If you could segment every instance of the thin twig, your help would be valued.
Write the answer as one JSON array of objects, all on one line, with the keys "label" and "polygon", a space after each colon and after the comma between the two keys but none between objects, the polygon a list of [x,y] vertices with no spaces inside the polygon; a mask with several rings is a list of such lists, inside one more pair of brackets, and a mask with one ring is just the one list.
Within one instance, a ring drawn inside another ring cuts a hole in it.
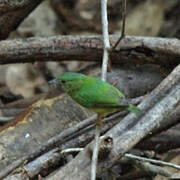
[{"label": "thin twig", "polygon": [[[143,171],[151,175],[152,176],[159,174],[165,177],[171,177],[172,175],[173,174],[169,171],[161,167],[147,162],[143,162],[138,160],[133,160],[134,164],[135,162],[136,167],[140,169],[140,171]],[[132,161],[131,162],[132,164]]]},{"label": "thin twig", "polygon": [[122,32],[120,37],[112,48],[112,51],[116,49],[117,46],[125,36],[125,31],[126,17],[126,0],[124,0],[124,7],[122,21],[123,19],[122,26]]},{"label": "thin twig", "polygon": [[13,117],[0,117],[0,123],[5,123],[10,121],[15,118]]},{"label": "thin twig", "polygon": [[106,81],[107,72],[108,58],[109,54],[108,52],[110,49],[110,43],[109,39],[108,26],[107,11],[107,0],[101,0],[101,14],[102,22],[103,38],[103,43],[104,47],[103,58],[102,70],[102,74],[101,79],[104,81]]},{"label": "thin twig", "polygon": [[62,153],[70,153],[79,152],[83,150],[85,148],[67,148],[69,149],[65,149],[60,152]]},{"label": "thin twig", "polygon": [[91,166],[91,180],[96,180],[96,171],[98,159],[99,147],[99,142],[101,130],[101,126],[96,125],[95,138],[95,142],[94,146],[92,159]]},{"label": "thin twig", "polygon": [[[107,71],[109,55],[110,45],[108,29],[108,25],[107,10],[107,0],[101,0],[101,19],[102,23],[103,39],[103,43],[104,47],[103,50],[103,57],[102,70],[101,79],[104,81],[106,81],[107,75]],[[98,125],[98,123],[96,123],[95,141],[93,152],[92,160],[91,165],[91,180],[95,180],[96,178],[96,173],[98,157],[99,146],[99,142],[101,129],[101,125]],[[98,119],[97,122],[100,121],[102,121],[102,119]],[[99,115],[98,117],[100,117]]]},{"label": "thin twig", "polygon": [[[106,81],[107,75],[108,64],[109,56],[110,45],[108,29],[108,25],[107,10],[107,0],[101,0],[101,16],[102,20],[103,38],[103,46],[104,44],[103,53],[103,59],[102,70],[102,74],[101,79],[104,81]],[[96,123],[95,143],[93,153],[91,169],[91,180],[95,180],[96,178],[96,173],[98,157],[99,145],[99,141],[101,129],[101,126],[98,126]],[[124,9],[123,20],[123,29],[122,38],[124,37],[125,21],[125,11]],[[124,7],[126,10],[126,0],[125,1],[125,7]]]},{"label": "thin twig", "polygon": [[138,160],[126,158],[124,158],[122,159],[124,160],[120,159],[119,163],[123,162],[124,165],[124,161],[126,165],[132,165],[136,168],[135,171],[133,171],[124,175],[120,176],[121,175],[117,176],[117,178],[118,180],[131,179],[142,179],[139,177],[153,177],[159,174],[159,175],[170,178],[173,174],[172,172],[159,166],[146,162],[143,162]]},{"label": "thin twig", "polygon": [[177,169],[180,170],[180,166],[175,164],[166,162],[159,160],[152,159],[141,157],[131,154],[126,153],[124,156],[128,158],[129,158],[142,161],[144,162],[148,162],[153,163],[158,165],[162,165],[172,167]]}]

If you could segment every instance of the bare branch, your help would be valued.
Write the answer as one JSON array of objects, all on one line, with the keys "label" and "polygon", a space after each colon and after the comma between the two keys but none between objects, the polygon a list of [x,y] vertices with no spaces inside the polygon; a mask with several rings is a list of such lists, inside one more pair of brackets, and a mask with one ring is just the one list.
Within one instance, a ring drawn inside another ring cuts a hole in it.
[{"label": "bare branch", "polygon": [[99,149],[99,144],[101,129],[101,127],[96,124],[95,138],[94,142],[95,141],[93,149],[93,153],[91,163],[91,180],[96,180],[96,172],[98,159]]},{"label": "bare branch", "polygon": [[107,0],[101,0],[101,15],[102,21],[103,37],[103,46],[104,44],[103,51],[104,49],[103,54],[103,58],[102,71],[102,75],[101,79],[104,81],[106,81],[107,72],[107,68],[109,56],[110,45],[109,36],[108,29],[108,25],[107,10]]},{"label": "bare branch", "polygon": [[[33,62],[42,61],[57,61],[70,60],[74,59],[82,61],[101,61],[103,45],[101,36],[55,36],[48,38],[29,38],[25,40],[13,40],[1,41],[0,46],[0,64],[17,63]],[[160,38],[142,37],[130,36],[126,36],[121,42],[121,50],[111,51],[110,58],[112,63],[123,64],[148,64],[150,63],[155,64],[159,64],[168,67],[174,67],[180,63],[180,40],[176,39]],[[111,36],[111,42],[116,42],[119,37],[117,36]]]},{"label": "bare branch", "polygon": [[[180,140],[180,133],[178,129],[175,128],[177,127],[173,127],[170,129],[166,130],[166,131],[156,135],[150,138],[146,138],[145,140],[140,142],[136,147],[139,149],[144,150],[152,150],[156,152],[157,153],[164,153],[170,150],[176,149],[180,148],[180,143],[179,138]],[[179,111],[180,111],[180,105],[179,107]],[[177,112],[178,110],[178,109],[176,110]]]},{"label": "bare branch", "polygon": [[112,51],[116,49],[117,46],[125,36],[125,30],[126,16],[126,4],[127,4],[126,0],[124,0],[124,7],[122,21],[123,19],[122,26],[122,30],[120,38],[119,38],[112,48]]},{"label": "bare branch", "polygon": [[68,148],[70,149],[65,149],[60,152],[62,153],[70,153],[82,151],[84,148]]},{"label": "bare branch", "polygon": [[13,117],[0,117],[0,123],[4,123],[12,120],[13,119],[15,118]]},{"label": "bare branch", "polygon": [[172,163],[162,161],[148,158],[140,157],[132,154],[126,153],[124,156],[128,158],[137,160],[145,162],[148,162],[158,165],[166,166],[174,168],[180,170],[180,166]]},{"label": "bare branch", "polygon": [[135,160],[130,162],[133,163],[134,163],[137,168],[140,168],[138,169],[142,172],[143,171],[149,175],[151,174],[153,176],[158,174],[163,176],[166,177],[170,177],[174,174],[173,173],[164,168],[161,167],[156,165],[141,161]]},{"label": "bare branch", "polygon": [[21,1],[9,0],[0,0],[0,35],[0,39],[4,39],[7,38],[10,33],[10,32],[14,31],[25,18],[44,0],[25,0]]}]

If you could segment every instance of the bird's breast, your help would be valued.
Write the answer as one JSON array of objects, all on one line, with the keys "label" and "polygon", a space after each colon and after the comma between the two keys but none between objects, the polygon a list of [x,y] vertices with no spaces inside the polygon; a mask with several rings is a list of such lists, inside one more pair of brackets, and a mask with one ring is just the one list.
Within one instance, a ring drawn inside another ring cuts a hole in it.
[{"label": "bird's breast", "polygon": [[104,117],[110,113],[113,113],[117,111],[117,108],[105,108],[97,107],[93,107],[95,108],[90,108],[90,109],[100,115],[103,115]]}]

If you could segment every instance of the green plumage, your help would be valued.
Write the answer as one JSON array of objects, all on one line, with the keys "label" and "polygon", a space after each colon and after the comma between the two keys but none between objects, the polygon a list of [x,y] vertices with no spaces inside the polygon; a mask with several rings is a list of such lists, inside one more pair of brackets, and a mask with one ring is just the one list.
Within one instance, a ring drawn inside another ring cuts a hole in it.
[{"label": "green plumage", "polygon": [[119,110],[126,110],[131,111],[135,113],[139,112],[139,109],[134,106],[129,104],[128,100],[126,100],[123,94],[116,88],[108,83],[103,81],[98,78],[86,76],[82,74],[78,73],[65,73],[57,77],[58,82],[61,86],[64,91],[72,97],[76,102],[85,107],[91,109],[99,114],[104,116],[109,113],[112,112]]}]

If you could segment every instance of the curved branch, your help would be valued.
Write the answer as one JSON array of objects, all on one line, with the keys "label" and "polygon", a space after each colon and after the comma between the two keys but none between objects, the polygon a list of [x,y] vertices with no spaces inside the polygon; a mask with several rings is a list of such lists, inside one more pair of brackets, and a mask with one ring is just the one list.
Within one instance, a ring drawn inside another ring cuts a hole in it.
[{"label": "curved branch", "polygon": [[[55,37],[43,38],[29,38],[25,40],[13,40],[1,41],[0,46],[0,64],[16,63],[20,63],[42,61],[59,61],[68,60],[91,61],[101,61],[102,57],[103,49],[102,36],[53,36]],[[142,37],[130,36],[126,36],[121,42],[121,48],[122,49],[118,50],[119,45],[114,52],[113,50],[110,57],[113,63],[124,64],[158,64],[170,67],[174,67],[180,63],[180,40],[176,39],[158,38]],[[110,37],[111,43],[116,42],[119,37],[114,35]]]},{"label": "curved branch", "polygon": [[44,0],[25,0],[21,1],[15,0],[8,0],[10,1],[4,0],[0,0],[0,39],[6,39],[10,33],[11,32],[16,29],[23,20]]}]

